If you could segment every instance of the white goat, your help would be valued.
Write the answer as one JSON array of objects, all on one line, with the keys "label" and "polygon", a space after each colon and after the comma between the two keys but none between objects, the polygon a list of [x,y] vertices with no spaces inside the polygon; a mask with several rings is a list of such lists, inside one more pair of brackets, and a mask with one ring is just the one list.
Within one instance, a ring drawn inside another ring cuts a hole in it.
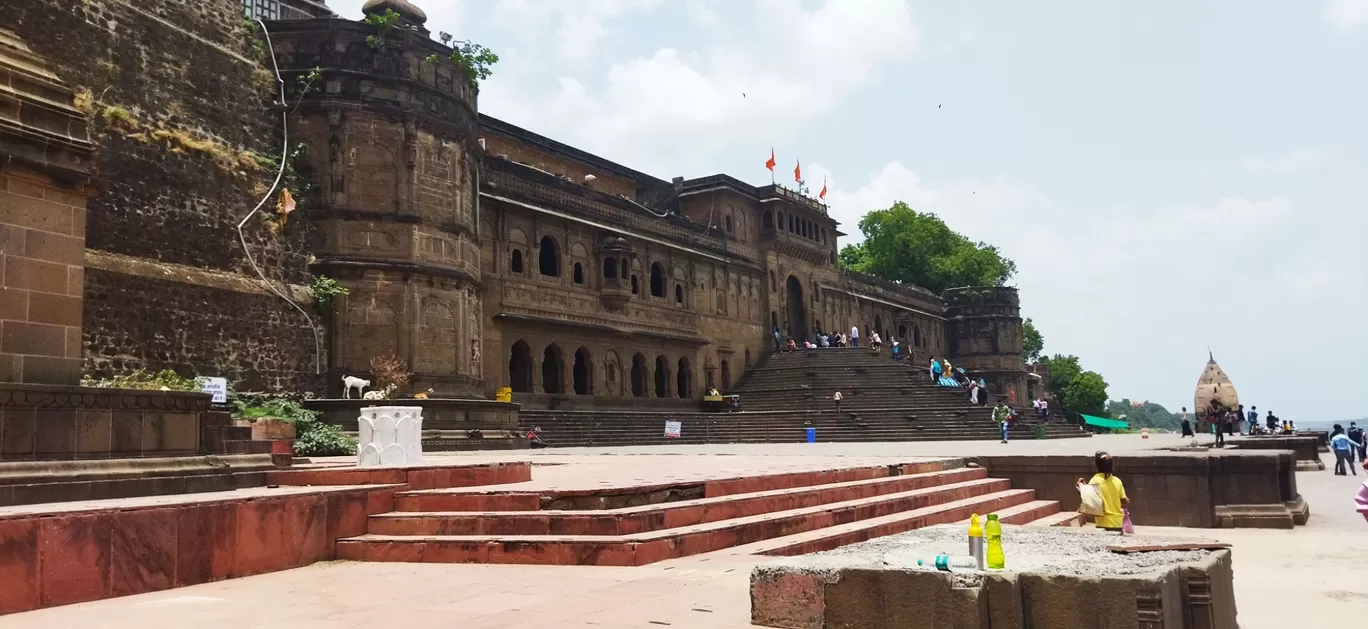
[{"label": "white goat", "polygon": [[344,399],[350,399],[350,392],[354,387],[358,392],[358,396],[363,396],[364,389],[371,384],[369,380],[359,378],[351,376],[344,376],[342,380],[344,384]]},{"label": "white goat", "polygon": [[397,387],[391,384],[381,389],[369,391],[364,394],[363,399],[366,400],[387,400]]}]

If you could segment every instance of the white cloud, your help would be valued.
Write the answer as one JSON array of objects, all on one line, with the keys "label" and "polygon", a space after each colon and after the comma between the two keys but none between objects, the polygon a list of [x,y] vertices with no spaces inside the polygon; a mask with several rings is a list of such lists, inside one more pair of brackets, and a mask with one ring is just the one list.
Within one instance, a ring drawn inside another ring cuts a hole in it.
[{"label": "white cloud", "polygon": [[1330,0],[1323,12],[1323,18],[1342,31],[1362,26],[1368,26],[1368,0]]},{"label": "white cloud", "polygon": [[590,59],[599,45],[613,31],[613,23],[633,12],[652,9],[660,4],[662,0],[501,0],[494,9],[495,19],[514,31],[519,31],[537,39],[550,38],[560,62],[579,63]]},{"label": "white cloud", "polygon": [[1251,173],[1266,175],[1286,175],[1303,174],[1319,170],[1325,166],[1328,160],[1325,154],[1307,149],[1298,149],[1286,155],[1270,159],[1263,157],[1246,157],[1239,160],[1238,165],[1241,170]]},{"label": "white cloud", "polygon": [[810,10],[799,0],[757,0],[750,33],[726,44],[688,49],[663,48],[613,65],[600,77],[589,71],[564,72],[555,91],[539,92],[505,74],[495,74],[482,91],[482,110],[584,148],[648,171],[700,173],[714,167],[717,156],[727,147],[767,143],[794,134],[802,125],[835,108],[851,91],[868,82],[880,64],[904,57],[913,50],[919,34],[905,0],[826,1]]}]

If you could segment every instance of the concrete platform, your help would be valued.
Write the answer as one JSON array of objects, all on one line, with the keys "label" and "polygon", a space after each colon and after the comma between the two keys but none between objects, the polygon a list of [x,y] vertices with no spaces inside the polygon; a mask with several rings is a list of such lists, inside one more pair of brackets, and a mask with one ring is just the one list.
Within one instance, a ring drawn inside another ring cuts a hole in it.
[{"label": "concrete platform", "polygon": [[822,553],[786,559],[755,567],[751,579],[752,623],[787,629],[820,629],[824,627],[938,629],[981,627],[1048,627],[1052,629],[1095,629],[1101,627],[1134,627],[1140,629],[1237,628],[1230,550],[1172,550],[1118,554],[1107,549],[1113,544],[1134,547],[1196,540],[1189,540],[1009,526],[1003,528],[1008,570],[943,573],[918,565],[918,561],[943,553],[964,554],[966,542],[963,524],[922,529]]}]

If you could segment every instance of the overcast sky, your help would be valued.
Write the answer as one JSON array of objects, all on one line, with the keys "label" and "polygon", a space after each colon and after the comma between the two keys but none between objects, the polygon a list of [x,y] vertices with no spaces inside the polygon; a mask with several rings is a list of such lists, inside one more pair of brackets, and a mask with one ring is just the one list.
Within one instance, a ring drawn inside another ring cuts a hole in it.
[{"label": "overcast sky", "polygon": [[[662,178],[726,173],[759,185],[769,181],[763,163],[775,148],[780,182],[789,180],[796,158],[814,191],[827,176],[833,213],[857,241],[859,217],[898,200],[937,214],[961,233],[998,246],[1018,263],[1023,312],[1045,335],[1047,352],[1073,354],[1106,378],[1112,398],[1148,399],[1174,409],[1189,405],[1210,347],[1246,403],[1297,421],[1368,416],[1358,396],[1368,378],[1368,252],[1368,0],[1160,0],[1141,4],[1041,1],[761,0],[413,0],[430,14],[429,28],[486,44],[503,58],[482,91],[481,111]],[[327,0],[344,17],[358,17],[362,0]]]}]

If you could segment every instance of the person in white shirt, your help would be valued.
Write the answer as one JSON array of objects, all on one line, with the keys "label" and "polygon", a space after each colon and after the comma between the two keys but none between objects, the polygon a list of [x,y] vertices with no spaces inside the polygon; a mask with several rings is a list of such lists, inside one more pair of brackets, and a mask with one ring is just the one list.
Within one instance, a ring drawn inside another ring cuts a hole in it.
[{"label": "person in white shirt", "polygon": [[859,331],[857,326],[852,326],[850,334],[851,347],[858,347],[859,335]]},{"label": "person in white shirt", "polygon": [[843,399],[843,394],[838,390],[833,393],[832,398],[835,404],[837,414],[840,413],[841,406]]}]

